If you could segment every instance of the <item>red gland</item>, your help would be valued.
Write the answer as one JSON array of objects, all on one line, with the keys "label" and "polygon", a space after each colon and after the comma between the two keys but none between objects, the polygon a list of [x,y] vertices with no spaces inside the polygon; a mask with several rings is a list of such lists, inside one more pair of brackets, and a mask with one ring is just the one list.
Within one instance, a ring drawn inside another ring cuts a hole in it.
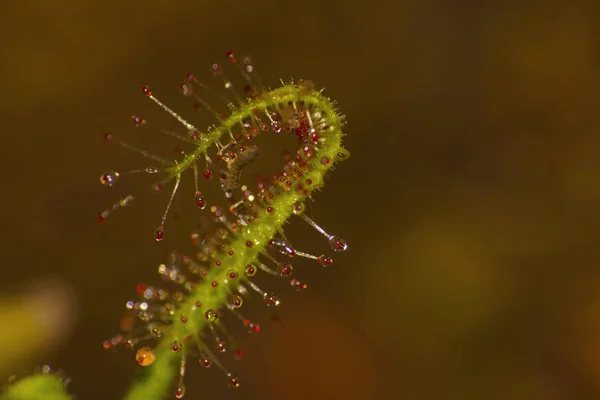
[{"label": "red gland", "polygon": [[160,227],[156,229],[155,234],[155,238],[157,242],[159,242],[163,240],[164,236],[164,230],[163,226],[160,226]]}]

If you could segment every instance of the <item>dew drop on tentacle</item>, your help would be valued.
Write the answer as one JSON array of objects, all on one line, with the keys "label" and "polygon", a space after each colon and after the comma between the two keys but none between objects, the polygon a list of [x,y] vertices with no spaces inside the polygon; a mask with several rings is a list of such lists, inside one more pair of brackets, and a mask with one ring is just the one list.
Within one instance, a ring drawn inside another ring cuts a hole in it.
[{"label": "dew drop on tentacle", "polygon": [[220,76],[221,72],[221,69],[218,63],[213,63],[212,67],[212,71],[215,76]]},{"label": "dew drop on tentacle", "polygon": [[281,131],[281,124],[275,121],[273,122],[272,123],[272,128],[275,133],[280,133]]},{"label": "dew drop on tentacle", "polygon": [[205,316],[205,317],[208,322],[212,322],[216,321],[219,317],[218,313],[211,309],[211,310],[206,311]]},{"label": "dew drop on tentacle", "polygon": [[180,399],[184,397],[185,393],[186,390],[184,385],[183,382],[179,382],[175,391],[175,397],[178,399]]},{"label": "dew drop on tentacle", "polygon": [[164,236],[164,227],[162,226],[157,227],[154,232],[154,237],[157,242],[159,242],[163,240]]},{"label": "dew drop on tentacle", "polygon": [[342,239],[335,235],[332,235],[329,239],[329,243],[332,249],[337,252],[345,251],[348,247],[346,241]]},{"label": "dew drop on tentacle", "polygon": [[242,296],[236,295],[232,298],[231,303],[234,306],[232,307],[238,308],[242,306],[243,302]]},{"label": "dew drop on tentacle", "polygon": [[136,353],[136,362],[140,365],[145,367],[150,365],[154,362],[155,358],[155,356],[152,350],[148,347],[146,347],[139,349]]},{"label": "dew drop on tentacle", "polygon": [[311,144],[305,144],[307,145],[303,146],[301,150],[299,150],[299,153],[302,159],[307,160],[311,159],[314,155],[315,151],[315,146]]},{"label": "dew drop on tentacle", "polygon": [[162,335],[162,330],[158,327],[153,327],[150,331],[151,335],[156,338],[160,338]]},{"label": "dew drop on tentacle", "polygon": [[181,350],[181,343],[177,340],[175,340],[171,342],[170,347],[171,351],[176,352],[180,352]]},{"label": "dew drop on tentacle", "polygon": [[336,252],[341,252],[347,250],[347,242],[336,235],[331,235],[328,233],[314,221],[305,214],[303,213],[298,215],[316,230],[321,234],[327,238],[332,249]]},{"label": "dew drop on tentacle", "polygon": [[226,49],[226,54],[228,58],[229,58],[231,62],[236,63],[237,61],[236,57],[234,56],[232,51],[229,48],[227,51]]},{"label": "dew drop on tentacle", "polygon": [[201,138],[201,133],[197,130],[189,130],[188,133],[189,137],[194,140],[200,140]]},{"label": "dew drop on tentacle", "polygon": [[175,311],[175,306],[171,303],[165,303],[163,307],[165,311],[168,315],[174,315]]},{"label": "dew drop on tentacle", "polygon": [[137,116],[132,116],[132,121],[135,126],[138,127],[145,124],[146,122],[146,120],[144,120]]},{"label": "dew drop on tentacle", "polygon": [[236,375],[229,373],[228,374],[229,387],[234,388],[238,388],[240,385],[238,377]]},{"label": "dew drop on tentacle", "polygon": [[112,169],[111,169],[104,171],[100,176],[100,181],[103,186],[112,187],[118,180],[120,176],[120,174],[116,171]]},{"label": "dew drop on tentacle", "polygon": [[283,278],[285,278],[291,276],[293,272],[293,268],[291,264],[287,263],[282,263],[278,265],[278,269],[279,275]]},{"label": "dew drop on tentacle", "polygon": [[264,299],[268,307],[278,307],[280,304],[280,302],[278,298],[273,294],[264,293]]},{"label": "dew drop on tentacle", "polygon": [[317,259],[322,266],[325,267],[329,266],[333,264],[333,259],[330,257],[325,255],[321,255],[317,257]]},{"label": "dew drop on tentacle", "polygon": [[301,215],[304,211],[305,206],[304,205],[302,202],[295,202],[293,205],[293,206],[292,210],[295,215]]},{"label": "dew drop on tentacle", "polygon": [[201,192],[197,191],[194,196],[195,204],[196,202],[197,207],[201,209],[205,209],[206,205],[206,201],[205,197]]},{"label": "dew drop on tentacle", "polygon": [[[230,280],[234,280],[237,279],[238,275],[238,273],[234,270],[230,270],[229,272],[228,270],[227,276]],[[230,251],[231,253],[231,250]]]},{"label": "dew drop on tentacle", "polygon": [[97,217],[97,221],[100,223],[104,222],[109,215],[111,213],[107,210],[102,211],[104,212],[99,213],[99,214]]},{"label": "dew drop on tentacle", "polygon": [[256,267],[253,265],[249,265],[245,268],[245,272],[247,276],[251,276],[255,275],[256,271]]},{"label": "dew drop on tentacle", "polygon": [[209,368],[211,365],[211,361],[209,357],[209,356],[204,353],[201,353],[199,357],[199,363],[205,368]]},{"label": "dew drop on tentacle", "polygon": [[244,65],[244,70],[248,73],[254,72],[253,71],[252,61],[250,57],[245,57],[243,61]]},{"label": "dew drop on tentacle", "polygon": [[133,201],[134,197],[131,195],[127,195],[127,196],[119,200],[119,207],[125,207],[129,205]]},{"label": "dew drop on tentacle", "polygon": [[[179,86],[181,92],[183,96],[191,96],[193,93],[191,86],[186,83],[180,83]],[[192,80],[195,79],[192,74],[188,74],[188,80]]]},{"label": "dew drop on tentacle", "polygon": [[247,328],[249,333],[251,334],[260,332],[260,325],[251,321],[247,319],[246,318],[243,322],[244,324]]},{"label": "dew drop on tentacle", "polygon": [[297,279],[293,279],[289,282],[291,286],[296,288],[297,291],[305,290],[308,286],[307,284]]}]

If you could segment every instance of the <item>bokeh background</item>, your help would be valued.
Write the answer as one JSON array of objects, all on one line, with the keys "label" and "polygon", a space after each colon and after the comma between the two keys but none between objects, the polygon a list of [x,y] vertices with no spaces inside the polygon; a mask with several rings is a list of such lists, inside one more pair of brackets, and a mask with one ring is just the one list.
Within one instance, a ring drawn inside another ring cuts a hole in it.
[{"label": "bokeh background", "polygon": [[[185,224],[197,216],[182,213],[183,223],[159,245],[150,238],[167,198],[148,195],[100,226],[95,215],[129,190],[148,190],[148,183],[128,178],[109,191],[99,185],[98,176],[105,168],[133,169],[146,166],[147,161],[102,141],[102,132],[133,136],[130,115],[139,114],[151,122],[172,123],[140,93],[139,86],[147,83],[160,98],[193,120],[195,111],[179,94],[176,85],[189,70],[208,77],[209,66],[229,48],[252,55],[264,82],[276,87],[280,78],[306,78],[325,88],[348,118],[346,146],[353,155],[331,174],[324,191],[318,193],[312,214],[319,223],[348,240],[350,251],[336,258],[335,268],[323,270],[306,263],[301,276],[309,282],[309,290],[300,294],[279,283],[267,282],[282,297],[281,324],[270,327],[265,309],[252,310],[264,329],[245,342],[246,356],[242,362],[227,362],[243,379],[239,391],[228,390],[219,372],[188,369],[188,395],[237,399],[600,399],[599,151],[600,71],[600,3],[592,1],[477,1],[417,0],[395,1],[308,0],[300,2],[155,0],[135,1],[24,0],[3,3],[0,19],[0,79],[3,274],[0,290],[16,294],[28,282],[53,278],[72,288],[78,314],[71,332],[14,368],[31,368],[46,361],[67,371],[78,399],[119,399],[139,370],[130,352],[105,353],[100,342],[117,332],[122,307],[138,281],[153,281],[157,265],[174,249],[189,250]],[[288,227],[296,247],[319,252],[325,248],[322,239],[295,222]],[[148,146],[161,147],[163,138],[148,135]]]}]

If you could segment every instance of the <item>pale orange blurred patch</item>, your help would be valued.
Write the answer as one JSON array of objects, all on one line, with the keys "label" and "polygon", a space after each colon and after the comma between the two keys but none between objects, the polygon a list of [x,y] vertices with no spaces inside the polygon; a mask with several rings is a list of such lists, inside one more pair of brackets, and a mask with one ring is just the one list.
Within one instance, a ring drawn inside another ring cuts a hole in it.
[{"label": "pale orange blurred patch", "polygon": [[372,398],[375,389],[377,371],[370,343],[360,336],[358,326],[353,326],[350,320],[339,315],[337,310],[330,308],[327,303],[304,299],[298,302],[286,302],[286,312],[291,316],[280,324],[280,328],[270,334],[268,346],[264,348],[259,364],[253,367],[266,372],[257,374],[255,385],[264,388],[264,398],[268,396],[273,399],[299,400],[314,399],[363,399]]},{"label": "pale orange blurred patch", "polygon": [[[223,13],[215,2],[178,0],[171,1],[168,6],[161,0],[122,2],[111,0],[100,2],[81,2],[74,0],[67,0],[56,3],[34,0],[25,0],[17,7],[8,10],[6,28],[13,29],[12,34],[18,35],[18,40],[8,41],[2,48],[3,63],[0,67],[0,78],[4,91],[0,101],[5,109],[17,110],[49,104],[57,98],[67,95],[74,97],[88,91],[101,90],[100,83],[113,75],[125,64],[143,65],[157,44],[169,40],[175,40],[186,32],[205,33],[208,39],[211,32],[222,28],[224,18],[209,18],[194,24],[194,15],[201,14],[209,15]],[[237,16],[252,9],[252,4],[242,2],[236,5]],[[164,30],[164,22],[179,19],[179,25]],[[18,25],[10,26],[18,20]]]},{"label": "pale orange blurred patch", "polygon": [[[530,338],[537,326],[536,318],[529,318],[524,326],[508,326],[506,321],[522,320],[520,314],[536,303],[540,295],[527,288],[533,277],[558,273],[553,265],[540,263],[553,252],[569,245],[568,234],[558,226],[547,226],[545,212],[535,199],[503,193],[473,195],[470,191],[455,188],[442,196],[444,205],[412,217],[410,225],[402,227],[398,234],[363,252],[362,264],[369,267],[370,273],[362,275],[365,292],[364,313],[374,328],[370,332],[372,342],[396,370],[397,378],[422,398],[431,398],[447,393],[468,393],[474,397],[487,391],[507,394],[508,398],[523,399],[537,390],[549,394],[547,398],[561,398],[563,394],[552,386],[551,378],[536,369],[535,358],[535,342]],[[543,279],[536,279],[540,288],[545,284]],[[538,318],[543,322],[545,317],[542,313]],[[437,382],[433,387],[426,382]]]},{"label": "pale orange blurred patch", "polygon": [[552,122],[552,128],[579,129],[589,122],[590,101],[594,101],[600,83],[594,75],[596,51],[593,45],[592,15],[579,4],[573,3],[566,5],[561,2],[550,3],[546,6],[531,8],[519,6],[519,19],[512,13],[497,13],[492,15],[489,23],[485,25],[486,37],[489,42],[486,50],[488,66],[484,71],[487,78],[487,111],[495,118],[504,118],[515,112],[532,119],[540,115]]}]

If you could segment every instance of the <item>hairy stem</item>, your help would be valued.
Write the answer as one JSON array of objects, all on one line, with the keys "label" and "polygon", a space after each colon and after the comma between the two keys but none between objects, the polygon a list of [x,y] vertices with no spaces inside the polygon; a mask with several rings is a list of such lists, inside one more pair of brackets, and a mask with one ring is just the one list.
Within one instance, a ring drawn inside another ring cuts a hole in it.
[{"label": "hairy stem", "polygon": [[[133,384],[125,399],[130,400],[147,400],[164,398],[177,372],[181,355],[185,353],[186,346],[206,346],[199,339],[200,333],[206,329],[209,323],[205,317],[205,312],[209,310],[217,311],[226,307],[231,295],[243,281],[248,279],[244,272],[245,266],[257,262],[259,256],[266,248],[270,239],[276,236],[293,214],[293,205],[297,202],[304,202],[307,196],[302,191],[288,190],[275,197],[270,204],[273,210],[269,213],[263,211],[254,222],[241,228],[233,236],[227,248],[233,250],[233,255],[222,257],[220,266],[213,266],[204,278],[179,306],[173,318],[172,324],[155,350],[156,360],[147,370],[143,377]],[[301,101],[313,105],[324,113],[324,117],[330,129],[318,152],[318,156],[311,160],[303,177],[312,180],[311,191],[324,185],[324,175],[336,159],[336,155],[341,151],[341,122],[332,103],[318,92],[312,91],[305,95],[301,95],[289,85],[272,92],[273,101],[262,100],[244,107],[245,113],[235,114],[235,119],[241,121],[252,109],[266,107],[281,102]],[[182,345],[180,352],[173,352],[169,345],[174,341],[179,341]],[[228,279],[228,271],[237,271],[238,279]],[[331,163],[321,163],[323,157],[330,159]],[[227,127],[222,124],[220,134],[227,131]],[[180,320],[183,315],[187,319],[185,323]],[[218,282],[217,287],[212,286],[212,282]],[[201,302],[201,307],[196,307],[196,302]],[[249,241],[253,246],[246,246]],[[218,134],[216,129],[212,134]]]}]

